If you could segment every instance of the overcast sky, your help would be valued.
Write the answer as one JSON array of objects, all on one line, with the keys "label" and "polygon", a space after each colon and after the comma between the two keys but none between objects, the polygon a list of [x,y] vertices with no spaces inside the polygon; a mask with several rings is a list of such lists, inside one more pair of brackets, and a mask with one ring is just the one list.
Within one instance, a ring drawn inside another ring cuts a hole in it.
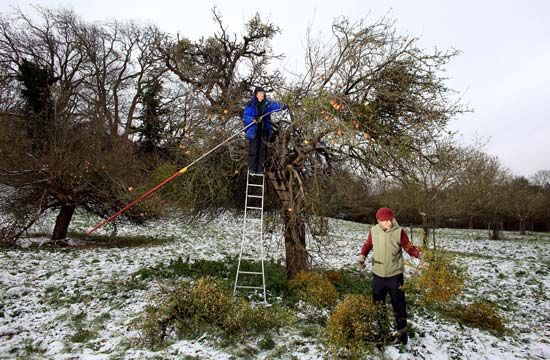
[{"label": "overcast sky", "polygon": [[475,137],[489,140],[485,150],[498,158],[517,175],[531,176],[537,170],[550,168],[550,2],[542,0],[510,1],[481,1],[477,0],[447,1],[332,0],[302,1],[297,0],[227,1],[172,1],[102,0],[28,1],[0,0],[0,13],[8,12],[13,5],[28,9],[29,3],[55,7],[62,6],[71,8],[86,20],[102,20],[110,18],[139,20],[154,23],[164,30],[193,38],[211,34],[216,29],[210,12],[215,4],[232,32],[241,32],[244,22],[258,12],[281,28],[282,32],[274,41],[275,53],[285,53],[284,67],[291,69],[302,63],[305,32],[310,23],[314,30],[328,34],[334,18],[343,15],[355,21],[366,16],[374,20],[387,14],[396,21],[400,32],[420,37],[422,47],[446,49],[453,47],[463,52],[447,66],[450,87],[460,92],[463,103],[475,111],[460,116],[451,123],[451,128],[462,133],[462,143],[469,144]]}]

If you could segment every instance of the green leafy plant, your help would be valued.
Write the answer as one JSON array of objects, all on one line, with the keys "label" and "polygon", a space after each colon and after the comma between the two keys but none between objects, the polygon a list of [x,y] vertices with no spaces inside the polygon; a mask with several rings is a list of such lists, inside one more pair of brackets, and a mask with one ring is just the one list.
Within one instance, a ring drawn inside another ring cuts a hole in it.
[{"label": "green leafy plant", "polygon": [[291,321],[291,314],[277,307],[252,307],[248,301],[241,299],[234,301],[228,283],[222,279],[211,277],[202,277],[193,282],[186,282],[165,294],[163,294],[157,304],[151,304],[147,306],[141,323],[141,330],[148,345],[154,347],[162,345],[166,339],[172,336],[179,338],[191,338],[205,332],[218,333],[222,332],[229,337],[255,332],[261,333],[271,329],[279,328]]},{"label": "green leafy plant", "polygon": [[332,307],[336,304],[338,293],[333,283],[329,279],[325,273],[315,272],[300,272],[288,282],[289,291],[296,293],[299,299],[309,303],[317,307],[322,308]]},{"label": "green leafy plant", "polygon": [[405,283],[403,289],[414,296],[420,305],[428,305],[443,306],[456,296],[462,293],[466,273],[464,267],[455,260],[450,254],[443,252],[438,252],[425,249],[423,260],[416,274],[412,276],[410,280]]},{"label": "green leafy plant", "polygon": [[336,306],[332,314],[328,320],[325,335],[325,339],[328,351],[334,355],[352,357],[359,356],[371,348],[373,344],[383,341],[389,333],[390,322],[384,306],[373,303],[371,298],[363,295],[350,294],[346,296],[343,302]]},{"label": "green leafy plant", "polygon": [[490,330],[501,334],[505,329],[503,318],[499,315],[498,310],[494,304],[486,301],[476,301],[467,305],[461,306],[458,309],[458,317],[467,324],[481,329]]}]

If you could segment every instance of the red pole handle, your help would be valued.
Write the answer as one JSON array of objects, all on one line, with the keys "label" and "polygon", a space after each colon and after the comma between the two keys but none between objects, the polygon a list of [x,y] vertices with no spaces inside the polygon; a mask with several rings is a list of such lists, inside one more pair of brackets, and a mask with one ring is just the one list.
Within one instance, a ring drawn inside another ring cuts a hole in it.
[{"label": "red pole handle", "polygon": [[112,221],[132,207],[155,192],[162,187],[180,175],[187,171],[187,167],[185,167],[175,173],[158,184],[142,195],[108,218],[103,221],[87,232],[86,231],[86,236],[90,236],[94,232],[106,224],[110,223]]},{"label": "red pole handle", "polygon": [[[108,218],[101,222],[84,234],[87,236],[89,236],[104,225],[109,223],[118,217],[129,209],[161,188],[168,183],[176,178],[180,175],[186,173],[189,167],[190,167],[232,139],[240,134],[241,132],[246,130],[256,122],[252,122],[246,126],[239,131],[208,151],[188,165],[175,173],[161,182],[151,189],[127,205]],[[267,113],[261,116],[260,119],[274,112],[281,111],[281,109],[277,109]]]}]

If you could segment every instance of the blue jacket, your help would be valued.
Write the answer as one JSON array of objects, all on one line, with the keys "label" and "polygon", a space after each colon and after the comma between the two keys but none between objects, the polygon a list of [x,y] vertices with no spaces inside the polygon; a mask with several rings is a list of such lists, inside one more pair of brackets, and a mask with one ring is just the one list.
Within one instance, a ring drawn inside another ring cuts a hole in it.
[{"label": "blue jacket", "polygon": [[[257,98],[254,96],[251,101],[246,104],[243,114],[243,122],[245,126],[246,126],[253,122],[253,118],[259,117],[256,106],[257,102]],[[266,111],[268,113],[286,109],[288,107],[281,103],[267,99],[264,99]],[[271,114],[263,116],[262,120],[264,132],[265,137],[269,137],[272,135],[272,131]],[[255,139],[258,126],[257,124],[253,124],[248,128],[246,130],[246,135],[249,140]]]}]

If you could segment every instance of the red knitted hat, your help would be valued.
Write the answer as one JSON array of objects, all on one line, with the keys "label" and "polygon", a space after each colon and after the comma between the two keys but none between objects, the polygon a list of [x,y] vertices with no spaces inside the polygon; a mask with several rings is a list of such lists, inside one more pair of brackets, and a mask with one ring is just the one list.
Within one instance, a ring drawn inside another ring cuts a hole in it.
[{"label": "red knitted hat", "polygon": [[389,208],[385,207],[381,208],[376,212],[376,219],[380,221],[392,220],[394,217],[393,211]]}]

